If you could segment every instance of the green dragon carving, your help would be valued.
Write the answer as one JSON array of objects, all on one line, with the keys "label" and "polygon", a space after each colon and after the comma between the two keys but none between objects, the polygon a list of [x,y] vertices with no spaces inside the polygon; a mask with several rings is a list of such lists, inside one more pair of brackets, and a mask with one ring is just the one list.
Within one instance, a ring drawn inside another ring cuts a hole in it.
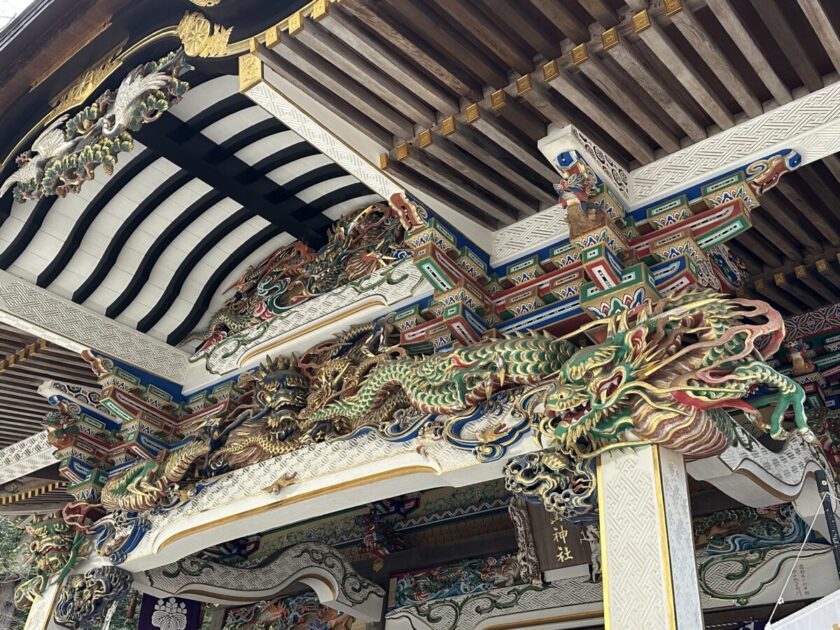
[{"label": "green dragon carving", "polygon": [[101,504],[109,513],[119,509],[131,512],[139,512],[152,509],[158,505],[165,496],[174,492],[180,492],[179,484],[188,470],[196,460],[208,454],[210,447],[206,441],[196,440],[172,452],[163,453],[160,459],[137,461],[120,474],[108,480],[103,487],[101,493]]},{"label": "green dragon carving", "polygon": [[572,344],[545,333],[532,333],[508,338],[484,341],[475,345],[429,356],[393,360],[374,367],[354,394],[340,398],[313,413],[302,412],[301,417],[310,423],[329,422],[357,427],[371,422],[383,407],[393,408],[396,400],[404,400],[407,404],[424,413],[446,414],[463,411],[489,398],[504,385],[533,385],[559,370],[575,349]]},{"label": "green dragon carving", "polygon": [[[735,409],[743,411],[757,424],[767,429],[760,413],[744,400],[756,387],[763,386],[776,390],[777,403],[772,412],[769,429],[773,438],[782,439],[786,434],[781,425],[786,410],[792,409],[796,425],[804,436],[811,437],[804,411],[805,396],[800,384],[774,370],[762,358],[776,353],[785,334],[781,315],[764,302],[742,299],[730,299],[709,290],[691,290],[663,298],[654,306],[641,311],[625,312],[589,324],[584,330],[591,336],[601,335],[604,341],[580,350],[561,366],[558,378],[528,391],[520,404],[531,413],[539,416],[539,430],[563,452],[589,458],[604,448],[619,443],[646,442],[662,445],[694,458],[718,455],[732,442],[728,416],[714,410]],[[756,341],[764,336],[770,339],[759,354]]]},{"label": "green dragon carving", "polygon": [[[762,358],[776,353],[785,334],[781,315],[764,302],[727,298],[711,291],[694,289],[662,298],[656,305],[642,310],[626,311],[595,321],[579,330],[602,342],[580,349],[562,365],[556,377],[526,391],[518,404],[532,419],[550,447],[542,452],[511,460],[504,468],[508,490],[542,500],[546,508],[564,519],[584,523],[593,519],[596,503],[594,456],[614,446],[654,443],[680,452],[689,459],[718,455],[738,438],[726,409],[739,409],[778,440],[787,435],[781,425],[786,410],[792,409],[796,425],[805,439],[812,439],[804,414],[804,392],[798,383],[772,369]],[[761,414],[744,400],[758,385],[776,389],[776,404],[767,428]],[[770,339],[759,352],[755,343],[762,337]]]},{"label": "green dragon carving", "polygon": [[31,539],[29,550],[32,560],[32,576],[22,582],[15,588],[14,603],[17,609],[27,608],[47,587],[51,581],[60,584],[84,556],[86,548],[84,535],[65,523],[59,514],[52,514],[44,516],[35,515],[31,524],[25,528]]}]

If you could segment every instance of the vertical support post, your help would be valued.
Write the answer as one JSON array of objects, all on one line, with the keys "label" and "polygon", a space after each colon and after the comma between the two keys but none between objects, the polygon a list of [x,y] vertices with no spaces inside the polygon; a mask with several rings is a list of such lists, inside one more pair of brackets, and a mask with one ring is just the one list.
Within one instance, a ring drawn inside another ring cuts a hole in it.
[{"label": "vertical support post", "polygon": [[692,527],[684,462],[681,454],[653,445],[604,452],[599,458],[597,476],[606,628],[616,630],[646,630],[652,628],[667,630],[692,630],[703,627],[694,551]]},{"label": "vertical support post", "polygon": [[226,608],[220,606],[209,610],[205,609],[205,614],[209,614],[211,617],[209,625],[209,630],[223,630],[226,613]]},{"label": "vertical support post", "polygon": [[57,600],[61,584],[50,584],[44,591],[32,604],[23,630],[51,630],[55,628],[60,628],[53,620],[53,612],[55,604]]},{"label": "vertical support post", "polygon": [[833,508],[828,479],[826,473],[821,469],[816,471],[815,478],[820,496],[834,556],[836,570],[840,576],[840,534],[838,534],[838,530]]}]

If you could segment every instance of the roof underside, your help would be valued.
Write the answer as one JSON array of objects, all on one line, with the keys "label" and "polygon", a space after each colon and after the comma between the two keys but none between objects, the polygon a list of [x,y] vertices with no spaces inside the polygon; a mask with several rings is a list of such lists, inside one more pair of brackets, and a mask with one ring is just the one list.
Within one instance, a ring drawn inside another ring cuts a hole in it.
[{"label": "roof underside", "polygon": [[44,415],[54,409],[45,397],[38,393],[38,387],[46,380],[57,380],[72,386],[99,388],[98,382],[89,365],[77,354],[5,324],[0,324],[0,422],[0,449],[9,446],[44,429]]},{"label": "roof underside", "polygon": [[[553,171],[536,147],[550,124],[577,126],[629,168],[653,161],[836,80],[840,53],[838,5],[825,1],[684,0],[681,11],[666,16],[664,3],[650,3],[651,26],[637,33],[631,16],[644,5],[638,0],[525,0],[514,3],[485,0],[345,0],[317,21],[306,19],[303,30],[265,53],[268,66],[390,155],[390,172],[415,189],[494,229],[555,204]],[[226,297],[225,291],[248,265],[295,238],[318,246],[331,220],[348,210],[380,199],[364,185],[237,92],[234,58],[223,60],[191,59],[197,70],[184,76],[193,86],[179,105],[137,134],[134,151],[121,156],[114,175],[86,183],[80,194],[10,207],[8,196],[0,205],[10,215],[0,226],[0,268],[174,345],[202,326]],[[752,215],[756,227],[733,244],[758,282],[750,288],[788,313],[812,308],[840,298],[840,228],[836,228],[840,161],[834,156],[791,175],[763,198],[762,208]],[[71,55],[59,75],[73,78],[132,27],[129,42],[180,19],[184,8],[158,1],[142,15],[125,3],[114,4],[111,27],[92,40],[97,50]],[[238,38],[258,32],[278,19],[262,15],[253,1],[200,9],[216,23],[235,26]],[[47,100],[65,87],[55,71],[1,119],[19,129],[24,105],[32,109],[30,125],[42,115]],[[73,20],[92,19],[108,6],[90,0]],[[605,49],[600,33],[615,26],[619,43]],[[573,61],[570,49],[588,41],[587,54]],[[545,62],[557,60],[555,75],[542,73]],[[420,142],[420,133],[432,129],[430,145]],[[477,103],[478,118],[466,115],[470,103]],[[441,126],[452,115],[455,132]],[[530,86],[516,81],[528,73]],[[149,60],[161,50],[144,51]]]},{"label": "roof underside", "polygon": [[224,74],[195,86],[169,113],[137,134],[133,151],[120,157],[114,174],[86,183],[80,193],[13,205],[10,217],[0,227],[0,268],[157,338],[177,344],[225,299],[224,292],[247,265],[256,263],[278,247],[297,239],[317,246],[332,221],[348,210],[382,199],[238,92],[238,78]]}]

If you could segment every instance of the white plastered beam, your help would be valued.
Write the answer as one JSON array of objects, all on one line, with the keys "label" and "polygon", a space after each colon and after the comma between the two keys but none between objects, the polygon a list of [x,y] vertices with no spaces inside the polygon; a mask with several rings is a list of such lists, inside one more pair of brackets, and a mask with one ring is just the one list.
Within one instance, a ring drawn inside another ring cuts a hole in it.
[{"label": "white plastered beam", "polygon": [[840,83],[835,83],[657,160],[628,172],[619,166],[612,174],[610,163],[617,163],[574,127],[551,127],[547,136],[538,145],[550,164],[555,165],[558,153],[574,148],[581,152],[589,165],[618,192],[632,210],[679,193],[683,190],[740,168],[783,149],[792,149],[801,154],[803,165],[823,158],[840,150]]},{"label": "white plastered beam", "polygon": [[0,321],[74,352],[92,349],[176,383],[182,383],[188,367],[188,354],[140,332],[54,294],[4,271],[0,271]]},{"label": "white plastered beam", "polygon": [[409,190],[447,221],[470,238],[477,245],[488,252],[492,252],[492,232],[454,209],[430,198],[422,192],[412,190],[375,165],[382,148],[315,100],[304,93],[263,63],[263,80],[241,92],[267,111],[378,194],[387,199],[395,193]]}]

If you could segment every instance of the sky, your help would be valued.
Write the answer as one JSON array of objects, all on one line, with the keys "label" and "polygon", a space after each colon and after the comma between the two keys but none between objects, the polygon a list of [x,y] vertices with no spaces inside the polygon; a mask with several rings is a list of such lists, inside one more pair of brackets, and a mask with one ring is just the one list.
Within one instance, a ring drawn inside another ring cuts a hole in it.
[{"label": "sky", "polygon": [[34,1],[32,0],[0,0],[0,31],[12,20],[29,5]]}]

